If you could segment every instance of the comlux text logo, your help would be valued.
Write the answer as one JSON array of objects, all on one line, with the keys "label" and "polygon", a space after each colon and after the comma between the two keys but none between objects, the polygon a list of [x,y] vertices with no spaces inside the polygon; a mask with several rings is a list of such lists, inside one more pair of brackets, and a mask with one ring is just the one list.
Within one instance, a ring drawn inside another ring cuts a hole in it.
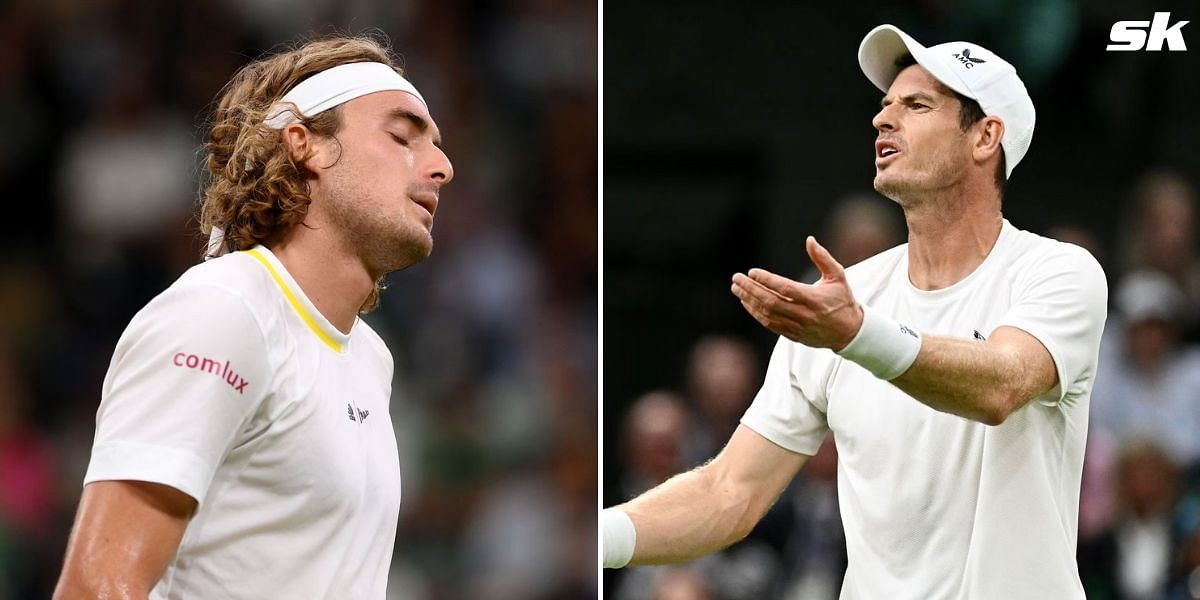
[{"label": "comlux text logo", "polygon": [[1161,51],[1165,41],[1168,51],[1183,51],[1187,50],[1181,29],[1191,21],[1180,21],[1170,26],[1170,12],[1155,12],[1152,21],[1118,21],[1112,27],[1110,33],[1110,41],[1114,42],[1106,46],[1106,51]]}]

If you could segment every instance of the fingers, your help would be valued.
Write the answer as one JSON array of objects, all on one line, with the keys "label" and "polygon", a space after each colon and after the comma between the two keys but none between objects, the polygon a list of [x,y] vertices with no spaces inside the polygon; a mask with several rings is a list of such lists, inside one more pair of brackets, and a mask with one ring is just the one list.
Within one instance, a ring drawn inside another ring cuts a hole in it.
[{"label": "fingers", "polygon": [[759,268],[752,268],[746,275],[748,279],[777,294],[784,298],[792,300],[799,299],[804,295],[802,284]]},{"label": "fingers", "polygon": [[844,279],[845,270],[823,246],[819,244],[813,236],[808,236],[806,243],[806,249],[810,258],[822,274],[822,279],[839,281]]},{"label": "fingers", "polygon": [[770,330],[778,334],[786,334],[786,330],[783,326],[784,320],[781,310],[787,300],[751,280],[744,275],[738,274],[731,285],[731,291],[739,300],[744,309],[759,323]]},{"label": "fingers", "polygon": [[[808,309],[798,303],[796,299],[787,297],[744,274],[733,275],[731,291],[740,301],[745,310],[758,322],[775,333],[796,339],[797,332],[804,320],[811,317]],[[756,275],[764,274],[778,277],[761,270],[754,270],[761,272]],[[789,281],[779,276],[779,280]]]},{"label": "fingers", "polygon": [[757,282],[744,274],[738,273],[733,276],[731,291],[741,300],[745,303],[750,303],[765,310],[774,303],[790,300],[777,292]]}]

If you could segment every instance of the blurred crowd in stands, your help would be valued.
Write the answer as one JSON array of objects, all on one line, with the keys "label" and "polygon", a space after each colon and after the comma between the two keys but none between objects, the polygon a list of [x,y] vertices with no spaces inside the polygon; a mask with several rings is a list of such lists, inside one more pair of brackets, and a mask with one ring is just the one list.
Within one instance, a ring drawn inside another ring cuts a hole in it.
[{"label": "blurred crowd in stands", "polygon": [[[1200,598],[1200,230],[1200,206],[1195,183],[1179,173],[1157,170],[1145,174],[1131,191],[1117,248],[1102,248],[1092,233],[1077,227],[1053,227],[1039,233],[1085,246],[1103,263],[1110,281],[1110,307],[1092,397],[1087,451],[1081,495],[1078,560],[1088,599],[1156,600]],[[837,599],[846,563],[845,546],[837,499],[836,453],[831,436],[748,538],[723,552],[680,566],[629,569],[615,574],[605,594],[614,599]],[[714,456],[733,431],[761,384],[765,364],[748,339],[725,335],[699,338],[691,351],[683,390],[653,390],[636,399],[624,417],[619,446],[607,452],[621,464],[616,498],[627,499]],[[855,194],[836,203],[822,239],[835,257],[847,266],[904,241],[900,211],[879,197]]]},{"label": "blurred crowd in stands", "polygon": [[458,175],[444,192],[435,229],[436,250],[427,262],[391,277],[380,308],[366,318],[387,340],[397,362],[392,414],[400,446],[404,493],[389,596],[403,599],[595,597],[597,282],[597,17],[595,3],[522,0],[500,2],[203,0],[198,2],[11,0],[0,4],[0,186],[6,217],[0,255],[0,599],[46,598],[55,582],[90,452],[102,378],[120,333],[134,313],[199,258],[202,245],[194,217],[198,195],[199,152],[208,105],[240,65],[285,42],[332,33],[371,33],[389,37],[409,76],[427,97]]}]

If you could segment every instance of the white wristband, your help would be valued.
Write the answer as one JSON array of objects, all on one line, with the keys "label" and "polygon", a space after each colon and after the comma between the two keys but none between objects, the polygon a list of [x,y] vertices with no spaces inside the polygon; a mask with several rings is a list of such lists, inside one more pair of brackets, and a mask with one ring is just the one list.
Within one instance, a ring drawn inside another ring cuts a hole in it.
[{"label": "white wristband", "polygon": [[614,508],[609,508],[602,511],[601,516],[603,568],[621,568],[627,565],[633,556],[636,540],[636,531],[633,523],[629,516],[622,510]]},{"label": "white wristband", "polygon": [[839,355],[862,366],[879,378],[885,380],[891,380],[901,375],[910,368],[919,353],[922,341],[920,334],[884,314],[875,311],[868,306],[863,305],[864,317],[860,330],[847,346],[840,351]]}]

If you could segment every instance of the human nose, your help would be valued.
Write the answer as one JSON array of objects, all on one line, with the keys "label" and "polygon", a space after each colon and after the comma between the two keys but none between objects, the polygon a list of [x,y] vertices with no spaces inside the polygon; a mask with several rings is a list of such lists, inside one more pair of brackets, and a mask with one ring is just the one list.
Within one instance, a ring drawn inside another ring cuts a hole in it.
[{"label": "human nose", "polygon": [[872,124],[874,128],[881,132],[890,132],[895,131],[896,125],[894,112],[889,109],[894,105],[890,104],[887,106],[882,107],[872,120]]},{"label": "human nose", "polygon": [[454,176],[454,168],[448,157],[441,148],[435,147],[426,170],[428,178],[442,185],[450,182]]}]

